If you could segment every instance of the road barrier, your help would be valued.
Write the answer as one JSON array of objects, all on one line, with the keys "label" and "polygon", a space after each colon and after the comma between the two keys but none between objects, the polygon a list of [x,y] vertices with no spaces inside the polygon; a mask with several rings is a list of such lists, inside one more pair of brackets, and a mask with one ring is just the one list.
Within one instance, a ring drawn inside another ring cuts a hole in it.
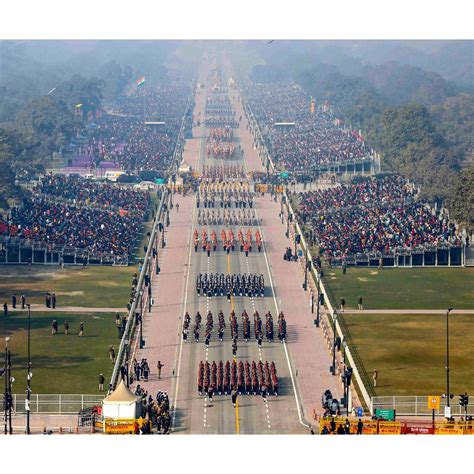
[{"label": "road barrier", "polygon": [[[76,414],[83,409],[95,406],[100,406],[104,397],[98,394],[31,394],[30,399],[30,414]],[[14,415],[26,414],[25,406],[26,394],[13,394],[13,405],[12,409]],[[2,408],[4,405],[2,395]]]},{"label": "road barrier", "polygon": [[[397,416],[432,416],[432,409],[428,407],[428,396],[375,396],[371,398],[371,403],[374,413],[376,409],[392,410],[396,410]],[[465,415],[474,416],[474,404],[472,401],[467,407],[467,411],[452,399],[451,404],[451,415],[460,417]],[[446,399],[441,399],[440,402],[439,409],[435,409],[435,416],[443,416],[446,403]]]},{"label": "road barrier", "polygon": [[[433,423],[425,422],[394,421],[374,420],[362,420],[363,423],[362,434],[377,435],[394,435],[413,434],[417,435],[421,434],[428,435],[474,435],[474,421],[438,422]],[[339,417],[333,418],[324,418],[320,420],[320,432],[321,434],[326,426],[331,435],[331,421],[334,419],[336,431],[340,425],[345,426],[347,419],[350,424],[349,434],[357,434],[357,430],[359,419]]]}]

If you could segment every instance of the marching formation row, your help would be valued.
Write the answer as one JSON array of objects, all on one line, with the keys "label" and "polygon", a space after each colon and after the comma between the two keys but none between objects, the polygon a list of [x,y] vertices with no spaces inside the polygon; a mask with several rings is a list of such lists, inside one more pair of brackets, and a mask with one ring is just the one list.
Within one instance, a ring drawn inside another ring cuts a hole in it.
[{"label": "marching formation row", "polygon": [[198,370],[198,377],[197,386],[199,395],[207,394],[212,400],[212,396],[215,392],[219,395],[228,395],[232,392],[236,392],[240,394],[254,395],[261,394],[264,396],[269,393],[278,396],[278,380],[276,368],[274,362],[269,363],[260,361],[257,364],[254,360],[252,363],[239,361],[238,364],[235,360],[231,362],[228,361],[224,364],[221,360],[217,365],[214,360],[212,364],[200,362]]},{"label": "marching formation row", "polygon": [[206,180],[210,180],[212,184],[220,184],[230,179],[242,179],[246,178],[246,174],[242,165],[224,164],[226,165],[217,165],[213,166],[209,165],[204,165],[202,171],[200,178]]},{"label": "marching formation row", "polygon": [[232,296],[264,297],[265,287],[264,278],[262,274],[235,274],[199,273],[197,277],[196,286],[198,296],[205,296],[209,297],[216,296],[223,296],[226,294],[229,298]]},{"label": "marching formation row", "polygon": [[[239,337],[239,326],[236,315],[233,309],[229,317],[231,336],[233,343],[233,354],[237,355],[237,341]],[[260,348],[263,338],[262,326],[263,322],[258,311],[254,311],[253,318],[254,334]],[[249,315],[244,308],[241,316],[242,322],[242,335],[245,342],[249,342],[251,338],[251,328]],[[274,338],[274,327],[273,316],[269,310],[265,315],[265,336],[268,342],[273,342]],[[212,312],[209,311],[206,318],[205,339],[206,345],[209,345],[214,327],[214,318]],[[286,321],[283,312],[280,312],[278,319],[278,338],[282,344],[286,340]],[[221,343],[223,340],[226,326],[224,313],[220,310],[218,316],[218,338]],[[195,342],[199,342],[202,321],[202,317],[198,310],[195,316],[195,322],[193,331],[195,339]],[[187,342],[187,335],[189,331],[191,322],[191,317],[187,311],[184,316],[183,329],[183,339]]]},{"label": "marching formation row", "polygon": [[[201,245],[203,251],[207,251],[209,257],[211,249],[216,252],[218,245],[218,243],[216,231],[213,229],[210,236],[210,241],[205,229],[202,229],[201,234]],[[240,247],[240,252],[244,251],[248,257],[248,252],[252,252],[252,233],[250,229],[247,230],[245,240],[241,229],[238,230],[238,239]],[[230,250],[234,251],[235,247],[234,234],[232,230],[225,231],[223,228],[221,234],[221,241],[223,245],[223,250],[229,252]],[[258,248],[258,252],[261,252],[263,243],[259,230],[256,230],[255,237],[256,247]],[[193,233],[194,247],[196,253],[199,245],[198,232],[196,228]]]},{"label": "marching formation row", "polygon": [[197,215],[198,225],[203,226],[219,225],[230,226],[234,225],[245,226],[255,226],[259,225],[259,221],[254,210],[254,209],[247,208],[247,209],[230,210],[228,209],[219,209],[215,210],[211,209],[200,209]]}]

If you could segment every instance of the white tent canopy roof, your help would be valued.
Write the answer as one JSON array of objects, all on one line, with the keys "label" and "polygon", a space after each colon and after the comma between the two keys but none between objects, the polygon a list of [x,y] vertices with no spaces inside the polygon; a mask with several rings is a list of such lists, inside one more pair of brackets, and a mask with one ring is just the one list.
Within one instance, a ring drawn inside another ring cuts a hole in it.
[{"label": "white tent canopy roof", "polygon": [[109,395],[104,399],[103,403],[120,404],[131,404],[137,402],[141,397],[133,394],[125,384],[122,379],[117,388]]}]

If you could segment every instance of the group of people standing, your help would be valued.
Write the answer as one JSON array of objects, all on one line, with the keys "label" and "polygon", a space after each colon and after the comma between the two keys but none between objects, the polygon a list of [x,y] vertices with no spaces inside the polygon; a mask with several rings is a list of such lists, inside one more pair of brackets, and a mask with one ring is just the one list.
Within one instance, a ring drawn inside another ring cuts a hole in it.
[{"label": "group of people standing", "polygon": [[135,395],[141,396],[142,412],[145,419],[141,427],[136,427],[136,434],[153,434],[153,430],[156,429],[156,434],[169,434],[171,426],[170,406],[169,397],[166,391],[158,391],[155,399],[145,390],[138,384],[135,391]]}]

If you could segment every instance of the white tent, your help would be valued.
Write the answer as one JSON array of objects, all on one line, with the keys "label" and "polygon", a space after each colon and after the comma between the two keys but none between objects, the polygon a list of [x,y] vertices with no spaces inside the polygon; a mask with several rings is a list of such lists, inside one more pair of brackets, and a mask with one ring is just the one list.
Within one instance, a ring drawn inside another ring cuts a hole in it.
[{"label": "white tent", "polygon": [[122,380],[116,389],[103,400],[103,418],[124,419],[136,419],[140,414],[140,401],[141,397],[133,394],[125,384],[123,380]]}]

